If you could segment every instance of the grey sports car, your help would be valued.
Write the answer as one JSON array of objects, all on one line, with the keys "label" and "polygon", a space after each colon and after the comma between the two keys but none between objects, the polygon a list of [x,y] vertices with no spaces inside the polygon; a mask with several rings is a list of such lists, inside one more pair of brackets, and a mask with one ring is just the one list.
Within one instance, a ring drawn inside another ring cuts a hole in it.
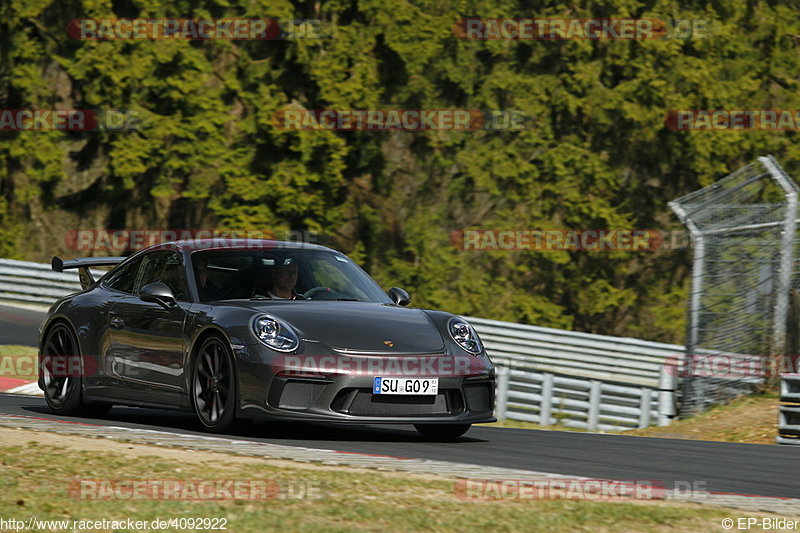
[{"label": "grey sports car", "polygon": [[[56,272],[77,267],[83,289],[54,303],[40,329],[40,386],[51,409],[57,413],[103,416],[113,404],[191,410],[209,432],[226,432],[237,419],[271,419],[378,424],[412,423],[423,436],[444,441],[462,436],[473,423],[493,422],[495,370],[477,334],[467,320],[448,313],[407,307],[411,298],[399,287],[386,292],[363,270],[344,254],[322,246],[277,241],[208,239],[158,244],[126,258],[88,258],[65,261],[55,256],[51,265]],[[115,266],[96,281],[88,267]]]}]

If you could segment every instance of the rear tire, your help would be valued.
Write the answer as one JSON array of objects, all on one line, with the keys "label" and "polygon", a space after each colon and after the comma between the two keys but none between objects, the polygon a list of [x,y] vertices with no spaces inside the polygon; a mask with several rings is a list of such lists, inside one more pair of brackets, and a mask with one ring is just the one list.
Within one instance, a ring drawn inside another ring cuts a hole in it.
[{"label": "rear tire", "polygon": [[[45,399],[51,410],[60,415],[71,415],[80,414],[81,409],[82,381],[80,376],[70,375],[70,371],[63,371],[72,367],[67,361],[72,357],[79,356],[79,349],[77,340],[70,327],[63,323],[56,323],[48,332],[42,350],[42,356],[39,360]],[[47,357],[43,361],[42,357]],[[63,370],[53,370],[59,368]]]},{"label": "rear tire", "polygon": [[415,424],[414,426],[417,430],[426,440],[437,441],[452,441],[464,435],[470,428],[472,424]]},{"label": "rear tire", "polygon": [[229,347],[223,340],[213,335],[202,342],[193,365],[191,384],[191,391],[192,403],[198,418],[205,430],[214,433],[221,433],[229,431],[236,424],[237,393],[233,357]]}]

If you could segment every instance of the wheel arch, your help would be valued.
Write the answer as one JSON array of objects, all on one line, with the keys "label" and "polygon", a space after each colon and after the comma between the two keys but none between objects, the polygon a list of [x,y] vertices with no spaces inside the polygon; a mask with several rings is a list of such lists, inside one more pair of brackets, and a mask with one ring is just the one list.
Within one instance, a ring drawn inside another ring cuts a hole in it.
[{"label": "wheel arch", "polygon": [[45,340],[52,329],[59,324],[64,324],[70,329],[78,344],[79,351],[83,354],[84,348],[81,344],[81,340],[77,333],[77,330],[70,320],[65,315],[58,315],[50,318],[42,330],[42,334],[39,339],[39,354],[41,355],[44,345]]},{"label": "wheel arch", "polygon": [[221,327],[213,325],[209,325],[198,332],[192,341],[189,350],[189,357],[188,362],[190,366],[194,365],[195,360],[197,356],[200,347],[205,340],[212,336],[220,337],[231,349],[233,353],[233,348],[230,339]]},{"label": "wheel arch", "polygon": [[227,346],[231,356],[231,361],[234,374],[234,382],[236,386],[236,411],[238,416],[241,409],[239,398],[239,390],[240,386],[239,375],[239,370],[236,360],[235,351],[229,337],[222,328],[214,325],[209,325],[196,334],[189,350],[189,356],[187,362],[188,372],[185,373],[186,377],[186,390],[189,397],[190,404],[193,405],[192,380],[196,361],[200,348],[207,339],[211,337],[219,337]]}]

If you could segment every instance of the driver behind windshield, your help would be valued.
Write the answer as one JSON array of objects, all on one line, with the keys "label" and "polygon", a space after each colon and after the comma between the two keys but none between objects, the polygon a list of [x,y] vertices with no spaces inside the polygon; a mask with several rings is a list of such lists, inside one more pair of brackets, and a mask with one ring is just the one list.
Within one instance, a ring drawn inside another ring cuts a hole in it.
[{"label": "driver behind windshield", "polygon": [[295,288],[298,278],[298,263],[287,257],[283,262],[272,267],[271,278],[271,285],[268,291],[268,297],[272,299],[295,299],[302,298],[295,292]]}]

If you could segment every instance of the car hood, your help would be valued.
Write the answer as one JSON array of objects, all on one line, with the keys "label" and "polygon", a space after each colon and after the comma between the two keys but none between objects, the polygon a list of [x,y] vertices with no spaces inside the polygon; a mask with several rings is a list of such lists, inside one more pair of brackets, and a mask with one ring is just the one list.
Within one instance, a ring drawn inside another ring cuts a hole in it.
[{"label": "car hood", "polygon": [[444,352],[444,341],[437,327],[428,315],[421,309],[399,307],[394,305],[366,302],[307,301],[273,302],[248,302],[243,306],[281,318],[297,329],[305,341],[320,341],[335,350],[354,353],[405,354],[434,354]]}]

